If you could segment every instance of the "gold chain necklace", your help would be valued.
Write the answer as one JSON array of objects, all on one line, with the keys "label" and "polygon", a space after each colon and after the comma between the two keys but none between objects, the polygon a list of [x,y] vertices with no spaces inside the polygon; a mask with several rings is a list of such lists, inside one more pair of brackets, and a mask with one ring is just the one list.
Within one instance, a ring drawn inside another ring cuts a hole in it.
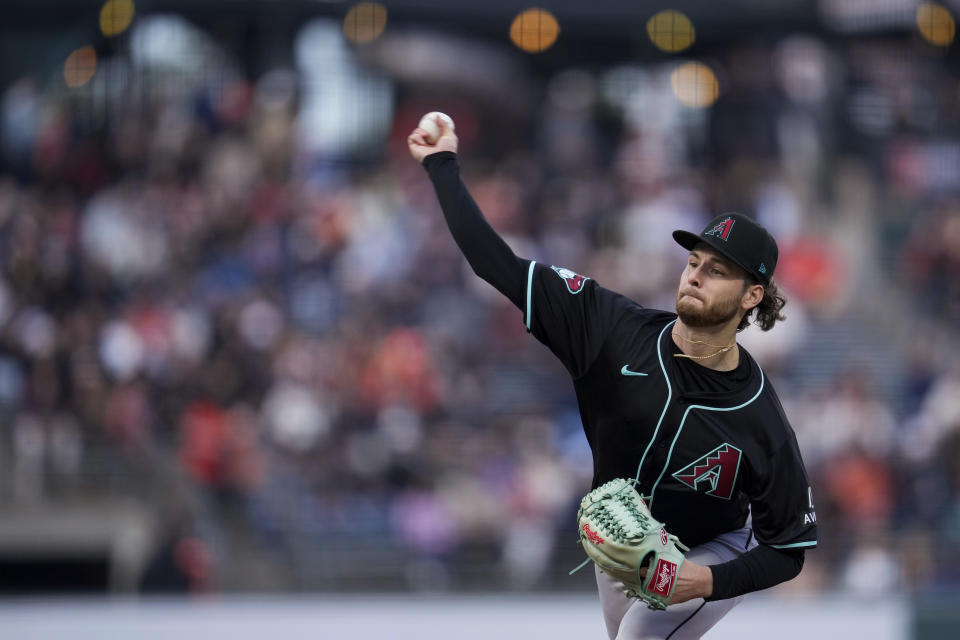
[{"label": "gold chain necklace", "polygon": [[703,356],[695,356],[682,353],[674,354],[674,357],[681,358],[685,358],[697,360],[701,360],[711,358],[726,352],[736,346],[736,341],[727,346],[723,346],[711,344],[704,341],[696,340],[691,340],[672,331],[672,335],[692,344],[699,344],[711,347],[718,348],[719,350],[711,354]]}]

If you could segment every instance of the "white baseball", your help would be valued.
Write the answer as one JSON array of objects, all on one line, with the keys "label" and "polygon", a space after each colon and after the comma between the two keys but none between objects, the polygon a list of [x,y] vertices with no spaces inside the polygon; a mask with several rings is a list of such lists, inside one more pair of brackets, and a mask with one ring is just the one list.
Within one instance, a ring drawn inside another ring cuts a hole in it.
[{"label": "white baseball", "polygon": [[427,134],[427,141],[434,144],[440,136],[440,129],[435,120],[437,116],[443,119],[452,131],[454,128],[454,122],[449,116],[441,112],[433,111],[423,116],[419,122],[418,127],[424,130]]}]

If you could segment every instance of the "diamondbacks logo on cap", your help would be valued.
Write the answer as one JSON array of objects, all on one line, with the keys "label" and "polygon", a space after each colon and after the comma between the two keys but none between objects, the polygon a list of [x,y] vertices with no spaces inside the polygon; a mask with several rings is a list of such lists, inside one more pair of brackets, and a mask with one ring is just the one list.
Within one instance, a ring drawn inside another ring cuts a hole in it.
[{"label": "diamondbacks logo on cap", "polygon": [[572,294],[576,294],[583,290],[584,285],[589,278],[578,274],[568,269],[555,266],[550,266],[566,283],[568,291]]},{"label": "diamondbacks logo on cap", "polygon": [[765,264],[761,262],[761,263],[758,268],[758,272],[762,274],[766,274],[767,270],[767,268]]},{"label": "diamondbacks logo on cap", "polygon": [[703,233],[704,236],[714,236],[726,241],[728,238],[735,221],[732,217],[728,217],[717,224],[711,229]]}]

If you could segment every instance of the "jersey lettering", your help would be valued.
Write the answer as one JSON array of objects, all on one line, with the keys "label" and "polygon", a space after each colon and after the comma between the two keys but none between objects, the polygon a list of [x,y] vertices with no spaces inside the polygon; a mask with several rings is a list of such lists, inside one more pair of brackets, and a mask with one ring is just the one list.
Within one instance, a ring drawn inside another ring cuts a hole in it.
[{"label": "jersey lettering", "polygon": [[816,524],[817,520],[812,496],[812,487],[808,487],[808,502],[809,512],[806,513],[804,517],[804,525]]},{"label": "jersey lettering", "polygon": [[729,500],[732,496],[742,454],[741,450],[725,442],[724,444],[672,475],[675,479],[698,492],[702,483],[709,485],[709,490],[705,494]]},{"label": "jersey lettering", "polygon": [[568,291],[572,294],[576,294],[583,290],[584,283],[590,278],[578,274],[569,269],[555,266],[551,266],[551,269],[555,271],[566,283]]}]

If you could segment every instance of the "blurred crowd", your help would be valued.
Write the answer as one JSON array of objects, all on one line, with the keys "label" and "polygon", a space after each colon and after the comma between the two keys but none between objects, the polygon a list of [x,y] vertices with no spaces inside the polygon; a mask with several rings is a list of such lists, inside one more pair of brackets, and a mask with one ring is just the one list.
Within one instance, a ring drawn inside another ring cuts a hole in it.
[{"label": "blurred crowd", "polygon": [[833,43],[798,36],[771,43],[729,46],[715,58],[723,73],[720,100],[710,109],[685,108],[671,95],[668,63],[550,73],[534,111],[519,117],[461,93],[407,86],[395,99],[391,128],[374,157],[305,148],[293,71],[237,79],[187,92],[157,92],[96,107],[84,91],[52,90],[29,76],[6,88],[2,99],[3,163],[0,167],[0,509],[12,512],[25,506],[90,500],[104,492],[138,500],[159,513],[158,544],[143,580],[195,589],[565,588],[580,557],[570,523],[593,471],[570,383],[561,366],[524,329],[520,312],[470,272],[446,231],[430,183],[403,143],[421,113],[439,107],[458,120],[465,180],[487,217],[519,255],[572,268],[649,306],[671,309],[684,253],[669,237],[675,228],[697,229],[718,211],[742,210],[767,224],[781,244],[777,278],[789,297],[787,320],[768,335],[749,328],[742,341],[768,370],[794,426],[812,480],[823,542],[790,590],[845,588],[867,594],[960,583],[960,517],[960,369],[956,362],[960,313],[960,108],[947,65],[904,40]]}]

